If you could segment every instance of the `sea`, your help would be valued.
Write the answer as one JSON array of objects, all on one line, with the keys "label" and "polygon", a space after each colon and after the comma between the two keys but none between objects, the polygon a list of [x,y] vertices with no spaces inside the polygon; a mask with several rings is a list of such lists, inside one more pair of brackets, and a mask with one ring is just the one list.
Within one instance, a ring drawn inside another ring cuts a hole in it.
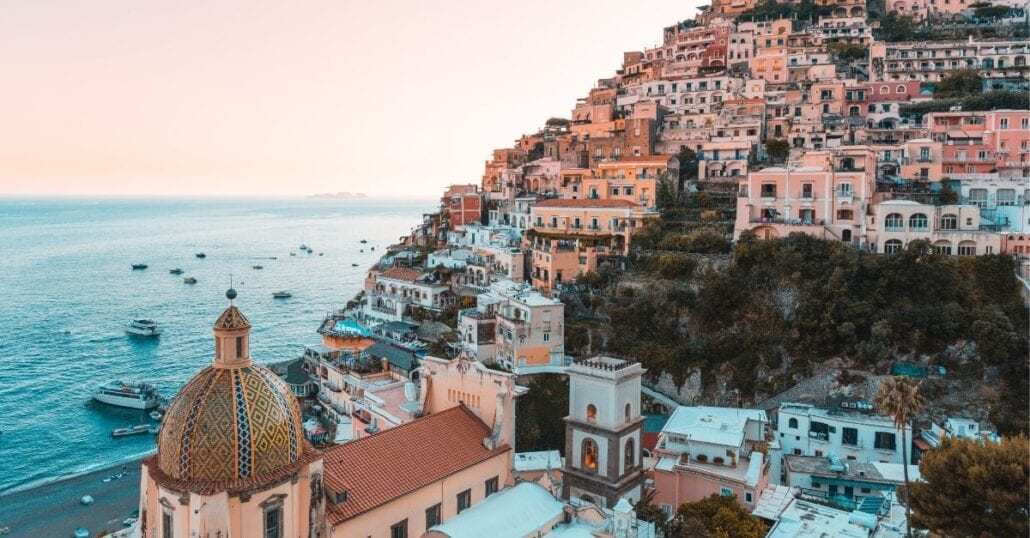
[{"label": "sea", "polygon": [[[327,313],[342,308],[361,288],[368,266],[435,207],[433,202],[366,199],[168,199],[0,198],[0,494],[140,457],[156,449],[154,435],[111,438],[112,429],[152,422],[145,412],[92,402],[91,391],[112,379],[151,381],[163,396],[172,397],[187,380],[212,360],[212,324],[228,303],[224,293],[231,285],[239,292],[235,302],[252,323],[251,356],[261,364],[297,358],[305,345],[319,342],[318,326]],[[158,338],[128,336],[123,327],[134,318],[153,318],[164,331]],[[272,293],[283,289],[293,294],[290,299],[274,299]],[[134,263],[147,263],[146,270],[132,270]],[[193,286],[183,282],[190,275],[198,280]],[[171,268],[182,268],[184,275],[169,274]],[[299,249],[301,243],[311,247],[311,254]]]}]

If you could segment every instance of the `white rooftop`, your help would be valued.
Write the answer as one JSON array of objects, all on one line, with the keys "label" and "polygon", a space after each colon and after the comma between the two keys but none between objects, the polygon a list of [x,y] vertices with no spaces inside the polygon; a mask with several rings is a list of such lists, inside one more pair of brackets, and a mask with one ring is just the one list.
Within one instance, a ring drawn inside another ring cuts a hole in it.
[{"label": "white rooftop", "polygon": [[780,514],[778,520],[769,531],[765,538],[868,538],[873,530],[851,522],[851,513],[826,506],[794,499]]},{"label": "white rooftop", "polygon": [[766,413],[762,410],[699,406],[693,407],[679,406],[663,427],[662,434],[672,433],[683,436],[689,440],[713,444],[738,447],[744,442],[745,430],[748,421],[767,422]]},{"label": "white rooftop", "polygon": [[552,450],[548,451],[524,452],[514,454],[514,469],[521,472],[528,471],[540,471],[550,469],[559,469],[563,467],[563,460],[558,450]]},{"label": "white rooftop", "polygon": [[770,520],[776,520],[781,512],[794,500],[794,489],[789,486],[783,485],[771,485],[761,492],[758,502],[752,512],[752,515]]},{"label": "white rooftop", "polygon": [[[885,480],[897,483],[904,483],[904,465],[899,463],[891,463],[869,462]],[[921,474],[918,465],[908,465],[908,470],[909,480],[913,482],[921,480]]]},{"label": "white rooftop", "polygon": [[442,533],[451,538],[473,538],[511,536],[525,536],[547,527],[549,522],[562,516],[564,509],[564,504],[556,499],[543,487],[531,482],[523,482],[492,495],[485,500],[430,530]]}]

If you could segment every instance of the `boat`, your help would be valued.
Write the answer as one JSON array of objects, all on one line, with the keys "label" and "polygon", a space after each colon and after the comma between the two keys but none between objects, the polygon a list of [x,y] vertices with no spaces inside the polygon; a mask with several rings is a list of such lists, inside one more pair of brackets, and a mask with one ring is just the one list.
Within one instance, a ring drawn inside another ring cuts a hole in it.
[{"label": "boat", "polygon": [[117,406],[144,410],[153,408],[158,406],[159,400],[156,390],[151,384],[140,382],[113,381],[99,387],[97,391],[93,393],[92,398],[97,401],[108,404]]},{"label": "boat", "polygon": [[317,255],[322,256],[325,254],[321,252]]},{"label": "boat", "polygon": [[144,263],[134,263],[136,264],[132,264],[132,269],[135,270],[140,270],[147,269],[148,265]]},{"label": "boat", "polygon": [[148,433],[155,435],[159,434],[160,430],[160,426],[150,426],[152,427],[148,427]]},{"label": "boat", "polygon": [[273,293],[273,297],[278,299],[279,298],[289,298],[293,295],[286,291],[279,291]]},{"label": "boat", "polygon": [[200,259],[206,258],[206,254],[202,252],[200,252],[195,254],[196,258],[202,258]]},{"label": "boat", "polygon": [[357,267],[360,265],[357,263],[352,263],[351,266],[353,267]]},{"label": "boat", "polygon": [[149,415],[150,416],[152,420],[159,421],[163,418],[163,416],[161,412],[157,410],[153,410]]},{"label": "boat", "polygon": [[365,239],[361,239],[360,242],[362,244],[366,244],[368,241]]},{"label": "boat", "polygon": [[150,433],[150,426],[141,424],[139,425],[123,428],[117,428],[111,432],[111,437],[120,437]]},{"label": "boat", "polygon": [[169,273],[174,275],[178,275],[184,273],[183,269],[179,268],[174,268],[169,270]]},{"label": "boat", "polygon": [[126,326],[126,332],[133,335],[140,336],[157,336],[161,334],[161,330],[153,320],[149,319],[136,319]]},{"label": "boat", "polygon": [[296,253],[291,252],[289,255],[292,256],[296,256]]},{"label": "boat", "polygon": [[[79,527],[74,530],[73,536],[76,538],[90,538],[90,532],[87,528]],[[86,503],[83,499],[83,504],[92,504],[92,499],[90,496],[90,502]],[[85,499],[86,497],[82,498]]]},{"label": "boat", "polygon": [[251,267],[254,269],[257,270],[263,269],[263,266],[261,265],[255,265]]},{"label": "boat", "polygon": [[309,247],[305,244],[302,243],[299,248],[299,250],[308,250]]},{"label": "boat", "polygon": [[184,278],[184,283],[187,284],[195,284],[197,283],[197,279],[193,277],[188,277]]},{"label": "boat", "polygon": [[313,249],[309,248],[305,251],[309,254],[313,253]]}]

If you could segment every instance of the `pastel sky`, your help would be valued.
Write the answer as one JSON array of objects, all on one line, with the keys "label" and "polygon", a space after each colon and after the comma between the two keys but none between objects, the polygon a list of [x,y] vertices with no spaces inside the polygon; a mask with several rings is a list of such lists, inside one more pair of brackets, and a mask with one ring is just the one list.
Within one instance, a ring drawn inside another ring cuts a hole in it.
[{"label": "pastel sky", "polygon": [[143,195],[296,195],[347,190],[375,195],[434,196],[447,184],[477,182],[492,148],[510,146],[519,134],[537,129],[548,116],[568,116],[576,98],[617,68],[624,50],[638,50],[660,41],[662,27],[693,16],[700,1],[551,0],[313,1],[288,2],[242,1],[167,2],[127,0],[5,2],[0,31],[0,194]]}]

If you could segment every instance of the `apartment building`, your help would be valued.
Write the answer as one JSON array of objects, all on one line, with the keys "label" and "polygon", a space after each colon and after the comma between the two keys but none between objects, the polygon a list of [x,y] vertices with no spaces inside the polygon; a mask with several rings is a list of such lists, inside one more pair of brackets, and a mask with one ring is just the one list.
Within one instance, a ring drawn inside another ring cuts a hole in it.
[{"label": "apartment building", "polygon": [[871,215],[867,217],[868,247],[875,252],[891,254],[902,251],[912,240],[924,240],[929,242],[937,254],[967,256],[1000,253],[1002,236],[981,224],[979,208],[973,205],[937,205],[902,199],[881,201],[873,206]]},{"label": "apartment building", "polygon": [[409,313],[411,308],[421,308],[431,310],[440,310],[449,305],[454,303],[455,299],[448,286],[442,283],[439,278],[432,273],[425,273],[419,270],[402,267],[392,267],[374,276],[373,288],[363,297],[361,315],[363,320],[390,321],[400,321]]},{"label": "apartment building", "polygon": [[487,290],[476,297],[476,307],[459,311],[457,325],[462,347],[478,359],[488,364],[498,364],[509,369],[530,366],[553,365],[564,365],[564,305],[557,299],[548,298],[528,285],[502,280],[491,284]]},{"label": "apartment building", "polygon": [[979,69],[985,78],[1010,78],[1029,79],[1030,75],[1025,68],[1030,54],[1030,43],[1024,40],[1008,40],[974,39],[971,35],[967,41],[892,42],[875,42],[869,48],[869,71],[870,81],[909,81],[938,82],[949,73],[962,69]]}]

